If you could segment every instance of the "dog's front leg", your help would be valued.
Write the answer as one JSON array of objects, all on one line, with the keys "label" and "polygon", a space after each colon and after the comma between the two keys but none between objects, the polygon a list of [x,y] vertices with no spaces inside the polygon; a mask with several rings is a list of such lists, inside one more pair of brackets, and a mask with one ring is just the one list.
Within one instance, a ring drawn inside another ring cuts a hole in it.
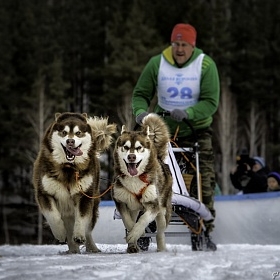
[{"label": "dog's front leg", "polygon": [[[137,218],[139,214],[139,210],[133,210],[129,209],[125,203],[123,203],[115,201],[117,209],[119,212],[122,218],[123,223],[127,231],[127,235],[132,230],[135,224]],[[137,239],[136,241],[128,242],[127,252],[130,253],[136,253],[140,251],[140,250],[137,244]]]},{"label": "dog's front leg", "polygon": [[123,223],[125,227],[128,231],[132,230],[133,227],[136,221],[137,215],[138,217],[139,210],[135,210],[133,211],[129,209],[125,203],[122,203],[115,201],[116,206],[122,218]]},{"label": "dog's front leg", "polygon": [[61,214],[58,209],[56,205],[55,201],[51,196],[41,195],[39,196],[38,197],[38,201],[42,215],[44,216],[48,223],[54,236],[58,241],[62,243],[66,241],[66,231],[63,220],[62,219]]},{"label": "dog's front leg", "polygon": [[84,196],[80,198],[80,195],[77,195],[74,199],[74,212],[75,220],[73,234],[73,240],[78,244],[85,244],[86,240],[86,231],[90,226],[90,225],[92,218],[93,204],[91,199]]},{"label": "dog's front leg", "polygon": [[139,219],[132,229],[128,234],[126,239],[128,243],[137,243],[137,240],[142,236],[145,231],[145,229],[149,224],[151,222],[156,218],[157,212],[158,211],[155,211],[154,207],[146,209],[143,215],[141,215]]},{"label": "dog's front leg", "polygon": [[90,230],[86,232],[86,251],[92,253],[96,253],[101,252],[100,248],[99,250],[95,243],[92,236],[92,232]]},{"label": "dog's front leg", "polygon": [[67,244],[69,249],[69,253],[75,253],[79,254],[80,253],[79,244],[76,243],[73,239],[74,220],[74,219],[72,215],[69,216],[66,216],[63,218],[65,227],[67,232]]},{"label": "dog's front leg", "polygon": [[156,238],[157,244],[157,251],[166,251],[165,234],[166,226],[167,228],[165,213],[166,209],[164,209],[162,208],[156,218],[157,232]]},{"label": "dog's front leg", "polygon": [[133,228],[129,233],[127,237],[127,242],[136,242],[145,231],[145,229],[149,224],[149,223],[153,221],[157,215],[159,211],[159,206],[157,190],[155,186],[156,185],[150,184],[144,193],[140,201],[144,209],[144,213],[140,217],[136,224],[135,224]]}]

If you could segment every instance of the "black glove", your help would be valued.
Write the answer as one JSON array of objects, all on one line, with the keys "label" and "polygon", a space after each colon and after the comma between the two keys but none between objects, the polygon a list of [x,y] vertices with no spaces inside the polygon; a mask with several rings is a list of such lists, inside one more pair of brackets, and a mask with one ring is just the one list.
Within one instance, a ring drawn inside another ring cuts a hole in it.
[{"label": "black glove", "polygon": [[144,112],[140,114],[136,117],[136,124],[137,122],[140,126],[142,123],[142,121],[144,118],[145,117],[149,114],[148,112]]},{"label": "black glove", "polygon": [[187,115],[186,111],[178,109],[174,109],[174,110],[170,112],[170,117],[174,120],[178,122],[180,122],[184,119],[188,119],[188,113]]}]

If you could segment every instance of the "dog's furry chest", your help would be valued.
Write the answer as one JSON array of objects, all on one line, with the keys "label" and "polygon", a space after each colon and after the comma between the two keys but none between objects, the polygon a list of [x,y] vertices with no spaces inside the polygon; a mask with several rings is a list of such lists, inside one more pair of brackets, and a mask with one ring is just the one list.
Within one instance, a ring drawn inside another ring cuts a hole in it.
[{"label": "dog's furry chest", "polygon": [[42,187],[45,192],[49,195],[55,198],[59,207],[66,212],[73,208],[74,204],[74,198],[81,195],[81,190],[85,192],[87,190],[94,187],[93,177],[89,174],[79,178],[77,173],[77,178],[70,180],[60,180],[57,178],[47,176],[49,175],[44,175],[42,179]]},{"label": "dog's furry chest", "polygon": [[133,210],[141,209],[143,203],[147,203],[151,201],[154,201],[158,199],[158,192],[156,186],[152,183],[144,182],[137,177],[130,177],[126,176],[118,180],[120,181],[116,185],[114,189],[114,199],[126,203],[129,208]]},{"label": "dog's furry chest", "polygon": [[48,191],[55,191],[55,186],[66,189],[71,195],[75,195],[79,190],[79,186],[84,190],[89,188],[92,184],[94,180],[93,181],[93,176],[97,176],[95,170],[91,172],[87,169],[80,169],[78,165],[66,164],[61,165],[55,165],[48,169],[47,170],[44,175],[45,179],[45,183],[43,183],[43,187]]},{"label": "dog's furry chest", "polygon": [[61,182],[66,185],[69,185],[74,184],[77,182],[78,178],[81,174],[82,173],[78,171],[78,166],[70,164],[64,164],[62,165],[52,169],[55,171],[57,180]]}]

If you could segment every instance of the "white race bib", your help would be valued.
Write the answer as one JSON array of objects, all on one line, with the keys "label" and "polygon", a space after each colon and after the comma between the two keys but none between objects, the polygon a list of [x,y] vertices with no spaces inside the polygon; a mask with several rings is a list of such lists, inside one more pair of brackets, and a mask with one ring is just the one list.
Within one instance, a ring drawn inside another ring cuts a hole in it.
[{"label": "white race bib", "polygon": [[161,59],[158,76],[158,102],[159,106],[168,111],[171,111],[175,109],[182,109],[184,110],[191,106],[195,105],[198,101],[200,93],[200,86],[202,67],[202,63],[204,55],[205,54],[201,54],[188,66],[184,68],[177,68],[170,65],[161,55]]}]

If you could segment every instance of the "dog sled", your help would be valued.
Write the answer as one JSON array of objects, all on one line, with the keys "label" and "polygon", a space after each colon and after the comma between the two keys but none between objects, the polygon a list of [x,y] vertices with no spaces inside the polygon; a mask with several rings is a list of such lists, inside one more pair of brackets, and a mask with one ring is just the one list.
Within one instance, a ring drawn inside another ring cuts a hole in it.
[{"label": "dog sled", "polygon": [[[189,126],[192,131],[194,139],[193,147],[179,147],[173,139],[168,144],[168,156],[165,163],[169,166],[173,179],[172,192],[172,215],[169,223],[168,228],[165,232],[165,237],[184,237],[191,235],[192,251],[208,251],[207,241],[204,233],[205,231],[204,221],[209,221],[214,218],[208,208],[202,203],[201,177],[199,167],[199,147],[196,133],[191,124],[186,119],[182,120]],[[156,236],[156,224],[154,220],[145,230],[145,236],[139,238],[138,243],[139,247],[144,251],[148,250],[150,239]],[[190,197],[190,190],[192,185],[196,185],[198,198]],[[115,208],[114,215],[114,219],[122,219],[120,214]],[[157,113],[163,117],[170,115],[170,113],[168,112]],[[191,162],[195,159],[195,165]],[[210,248],[213,252],[216,249]]]}]

